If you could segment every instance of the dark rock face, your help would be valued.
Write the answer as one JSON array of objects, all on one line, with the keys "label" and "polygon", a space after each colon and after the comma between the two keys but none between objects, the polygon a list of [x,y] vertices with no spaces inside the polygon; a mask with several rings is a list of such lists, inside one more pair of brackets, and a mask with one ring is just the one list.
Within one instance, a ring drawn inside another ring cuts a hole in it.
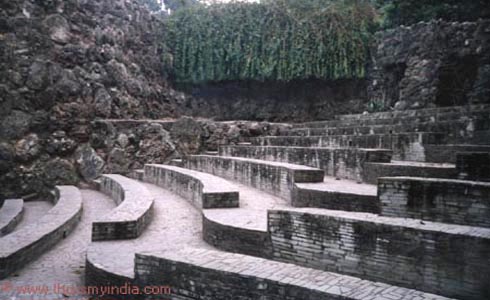
[{"label": "dark rock face", "polygon": [[385,108],[393,107],[398,110],[440,106],[463,105],[467,104],[490,103],[490,20],[482,20],[475,22],[455,23],[439,21],[416,24],[410,27],[401,27],[391,30],[378,33],[376,47],[373,51],[374,55],[374,63],[369,74],[370,83],[368,89],[368,94],[371,101],[382,102]]},{"label": "dark rock face", "polygon": [[95,117],[118,118],[172,117],[180,114],[165,80],[161,74],[162,66],[159,59],[162,15],[153,14],[135,1],[37,1],[17,0],[13,1],[2,1],[0,15],[0,180],[0,198],[25,195],[34,192],[43,192],[58,183],[75,183],[82,179],[89,180],[99,175],[106,165],[105,160],[110,161],[108,170],[125,171],[129,165],[119,158],[124,155],[126,161],[132,161],[121,148],[122,155],[110,146],[106,154],[102,149],[100,155],[93,149],[107,142],[96,138],[97,131],[91,141],[90,121]]},{"label": "dark rock face", "polygon": [[286,82],[227,82],[210,84],[183,89],[187,96],[184,100],[184,105],[193,116],[207,117],[219,120],[258,120],[279,122],[292,121],[296,122],[329,119],[336,114],[359,113],[364,111],[367,97],[366,92],[367,81],[359,79],[360,80],[341,80],[333,81],[309,80]]}]

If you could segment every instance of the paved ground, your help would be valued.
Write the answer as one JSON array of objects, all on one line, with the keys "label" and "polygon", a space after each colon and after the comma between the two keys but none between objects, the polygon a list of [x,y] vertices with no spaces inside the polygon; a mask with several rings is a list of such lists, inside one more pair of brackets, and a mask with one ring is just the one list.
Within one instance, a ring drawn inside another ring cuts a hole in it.
[{"label": "paved ground", "polygon": [[155,198],[153,209],[154,216],[152,221],[140,237],[132,240],[110,241],[95,242],[91,244],[87,254],[91,262],[95,262],[102,266],[106,270],[128,277],[134,277],[134,252],[158,250],[178,250],[185,246],[196,246],[202,248],[212,248],[203,241],[201,236],[202,218],[200,212],[184,199],[164,189],[157,186],[144,183]]},{"label": "paved ground", "polygon": [[[42,300],[67,298],[60,294],[53,293],[53,287],[56,283],[68,286],[83,286],[83,280],[86,250],[90,241],[91,231],[91,222],[100,216],[108,212],[115,207],[115,203],[108,197],[95,191],[89,190],[82,190],[83,202],[83,214],[80,222],[69,236],[43,255],[38,259],[29,264],[18,273],[0,282],[0,300],[26,300],[37,299]],[[33,222],[45,213],[52,206],[47,202],[38,201],[34,202],[27,202],[24,218],[22,222],[18,227],[28,223]],[[36,288],[39,287],[37,292],[31,291],[33,295],[27,295],[29,294],[25,288]],[[79,298],[73,299],[84,300]]]},{"label": "paved ground", "polygon": [[21,228],[27,224],[33,223],[34,222],[41,217],[53,206],[50,202],[44,201],[25,201],[24,204],[24,212],[23,217],[19,224],[15,227],[13,231],[15,231]]}]

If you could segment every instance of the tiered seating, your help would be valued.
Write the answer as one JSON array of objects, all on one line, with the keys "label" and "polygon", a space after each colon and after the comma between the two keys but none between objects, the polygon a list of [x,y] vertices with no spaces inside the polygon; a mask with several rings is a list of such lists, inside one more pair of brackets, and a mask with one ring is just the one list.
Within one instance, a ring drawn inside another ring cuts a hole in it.
[{"label": "tiered seating", "polygon": [[226,253],[220,251],[190,248],[174,252],[136,254],[136,277],[138,281],[150,285],[157,286],[168,285],[172,287],[173,299],[214,299],[218,300],[241,299],[281,299],[316,300],[336,299],[355,300],[373,299],[386,300],[395,299],[400,300],[427,299],[442,300],[446,298],[410,289],[403,288],[324,271],[315,270],[290,264],[267,260],[238,254]]},{"label": "tiered seating", "polygon": [[127,239],[135,238],[140,235],[151,220],[153,200],[147,189],[138,182],[120,175],[110,174],[101,176],[99,190],[111,196],[118,205],[110,214],[92,224],[92,241],[104,240]]},{"label": "tiered seating", "polygon": [[388,216],[421,219],[425,220],[464,225],[484,227],[490,227],[490,183],[461,180],[430,178],[405,177],[379,178],[378,189],[379,196],[382,207],[381,215]]},{"label": "tiered seating", "polygon": [[9,200],[5,200],[3,205],[0,209],[0,237],[9,233],[14,230],[16,226],[22,218],[24,210],[23,208],[24,202],[22,199],[11,199]]},{"label": "tiered seating", "polygon": [[[486,180],[488,155],[469,151],[487,149],[485,145],[452,144],[439,160],[427,154],[428,148],[443,147],[445,143],[472,141],[471,136],[483,136],[488,129],[488,106],[468,108],[449,108],[364,115],[339,116],[337,120],[299,124],[283,136],[251,139],[253,145],[221,146],[218,155],[191,155],[178,162],[180,167],[149,165],[135,175],[172,191],[191,201],[202,213],[202,239],[217,249],[210,249],[203,245],[156,249],[140,248],[124,256],[125,268],[111,267],[120,254],[105,258],[113,249],[104,249],[100,243],[89,250],[87,257],[87,283],[92,284],[113,284],[127,281],[144,285],[170,285],[175,299],[375,299],[442,299],[446,297],[476,300],[488,299],[490,271],[489,185],[475,180]],[[240,207],[208,205],[201,195],[208,184],[219,186],[219,181],[213,177],[208,180],[200,171],[237,182],[240,194]],[[242,184],[266,192],[250,198]],[[418,176],[381,178],[378,185],[369,184],[386,175],[395,176],[403,175]],[[151,231],[152,238],[162,232]],[[391,161],[392,157],[404,161]]]},{"label": "tiered seating", "polygon": [[231,208],[239,206],[239,194],[238,189],[228,182],[218,177],[207,174],[173,166],[152,164],[146,164],[144,172],[144,180],[170,190],[188,200],[199,209],[222,208]]},{"label": "tiered seating", "polygon": [[28,224],[5,236],[0,239],[0,279],[5,278],[28,263],[34,260],[68,235],[74,229],[80,218],[82,210],[82,197],[80,192],[76,187],[70,186],[56,186],[57,194],[54,207],[45,215],[35,223]]}]

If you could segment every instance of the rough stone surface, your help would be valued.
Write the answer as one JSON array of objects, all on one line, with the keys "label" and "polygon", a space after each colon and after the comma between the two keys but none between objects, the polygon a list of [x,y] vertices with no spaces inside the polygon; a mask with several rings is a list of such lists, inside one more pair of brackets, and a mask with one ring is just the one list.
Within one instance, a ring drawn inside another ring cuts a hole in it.
[{"label": "rough stone surface", "polygon": [[221,177],[240,182],[276,195],[287,200],[291,199],[295,183],[308,182],[322,182],[324,175],[323,170],[309,167],[291,164],[252,159],[233,157],[227,157],[203,155],[188,156],[184,161],[185,167],[195,170],[212,174]]},{"label": "rough stone surface", "polygon": [[476,182],[472,181],[439,179],[428,179],[413,177],[398,177],[388,178],[379,178],[378,183],[378,193],[382,208],[381,214],[385,216],[420,219],[438,222],[483,227],[490,227],[490,183]]},{"label": "rough stone surface", "polygon": [[373,64],[369,76],[368,96],[371,101],[381,102],[387,108],[394,106],[398,109],[459,105],[470,103],[489,103],[490,97],[488,82],[488,78],[490,45],[488,35],[490,24],[488,20],[461,23],[440,21],[422,22],[408,27],[402,26],[395,29],[378,33],[376,42],[373,51]]},{"label": "rough stone surface", "polygon": [[[168,284],[172,289],[172,299],[209,299],[226,300],[231,298],[235,299],[308,300],[346,299],[350,300],[375,298],[381,300],[427,299],[440,300],[447,298],[412,290],[364,280],[358,278],[310,269],[288,264],[237,254],[220,252],[213,250],[186,247],[178,251],[152,252],[136,255],[136,277],[137,281],[159,286]],[[155,296],[155,299],[170,299],[167,295]]]},{"label": "rough stone surface", "polygon": [[86,144],[87,145],[82,145],[76,150],[75,157],[78,169],[81,175],[84,179],[88,181],[99,177],[102,173],[103,168],[105,163],[103,159],[97,154],[93,148]]},{"label": "rough stone surface", "polygon": [[325,175],[341,178],[362,181],[362,177],[365,162],[376,162],[385,163],[391,161],[391,150],[375,149],[339,148],[298,147],[236,146],[221,146],[218,153],[222,156],[228,156],[252,158],[266,160],[283,162],[309,166],[325,170]]},{"label": "rough stone surface", "polygon": [[[384,282],[455,298],[476,299],[484,299],[489,292],[486,279],[490,276],[489,264],[481,264],[489,260],[488,248],[490,244],[490,229],[408,219],[381,217],[377,215],[312,209],[268,211],[269,231],[271,235],[274,259],[313,268],[356,276],[366,279]],[[473,270],[468,273],[460,270]]]}]

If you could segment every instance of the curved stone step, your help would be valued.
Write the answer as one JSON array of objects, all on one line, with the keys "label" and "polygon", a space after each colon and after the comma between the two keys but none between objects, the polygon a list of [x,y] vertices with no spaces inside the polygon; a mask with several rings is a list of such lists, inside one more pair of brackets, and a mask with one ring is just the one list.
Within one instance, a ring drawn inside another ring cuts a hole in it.
[{"label": "curved stone step", "polygon": [[277,262],[255,257],[212,250],[193,248],[186,248],[178,251],[166,252],[149,252],[136,254],[135,265],[136,280],[146,286],[169,286],[172,290],[172,297],[179,299],[211,299],[218,300],[241,299],[265,299],[316,300],[337,299],[354,300],[376,299],[380,300],[447,299],[439,296],[418,291],[329,272],[315,270],[281,262]]},{"label": "curved stone step", "polygon": [[17,225],[21,220],[23,216],[24,208],[24,203],[23,199],[6,199],[3,205],[0,209],[0,237],[9,233],[12,232]]},{"label": "curved stone step", "polygon": [[477,119],[457,118],[449,121],[411,122],[400,124],[387,124],[373,125],[351,124],[339,124],[340,126],[321,128],[296,128],[286,131],[281,132],[281,135],[288,136],[319,136],[342,135],[358,135],[381,134],[392,134],[412,132],[438,132],[447,133],[452,139],[463,138],[475,131],[481,131],[488,130],[490,126],[490,120],[487,118]]},{"label": "curved stone step", "polygon": [[490,228],[490,183],[461,180],[427,178],[413,177],[387,177],[378,179],[378,192],[382,207],[381,214],[385,216],[420,219],[437,222],[484,227]]},{"label": "curved stone step", "polygon": [[110,213],[102,218],[92,223],[92,241],[102,240],[131,239],[139,236],[151,220],[152,214],[153,198],[145,187],[137,181],[117,174],[105,174],[100,179],[100,191],[111,196],[118,206]]},{"label": "curved stone step", "polygon": [[48,211],[41,219],[34,223],[28,224],[6,236],[0,238],[0,279],[5,278],[28,263],[34,260],[70,233],[79,221],[82,210],[82,197],[78,188],[71,186],[57,186],[56,189],[55,206]]},{"label": "curved stone step", "polygon": [[383,149],[342,148],[297,147],[265,146],[220,146],[220,156],[228,156],[250,158],[304,165],[325,170],[325,175],[341,178],[359,181],[363,180],[362,176],[364,172],[364,164],[369,162],[388,163],[391,161],[392,151]]},{"label": "curved stone step", "polygon": [[[122,286],[127,283],[134,284],[134,256],[136,252],[148,251],[158,249],[175,250],[190,245],[202,247],[210,247],[201,238],[200,234],[202,226],[201,213],[186,200],[171,192],[155,185],[141,182],[141,184],[148,190],[155,200],[153,206],[153,219],[143,234],[134,239],[106,241],[92,241],[88,246],[86,258],[85,285],[90,286]],[[117,295],[106,295],[104,299],[121,296]]]},{"label": "curved stone step", "polygon": [[324,171],[319,169],[299,165],[261,160],[244,158],[217,156],[194,155],[186,158],[184,162],[185,167],[190,169],[208,173],[231,180],[234,180],[239,182],[279,196],[284,199],[290,200],[295,183],[308,182],[323,182]]},{"label": "curved stone step", "polygon": [[239,206],[239,193],[237,187],[223,179],[209,174],[169,165],[151,164],[147,164],[144,168],[144,181],[160,186],[173,192],[189,201],[198,209],[223,208],[231,208]]},{"label": "curved stone step", "polygon": [[272,258],[270,238],[267,229],[266,211],[260,212],[256,210],[246,209],[213,209],[203,211],[202,230],[202,236],[204,241],[220,250],[266,258]]},{"label": "curved stone step", "polygon": [[284,136],[271,136],[252,138],[251,140],[254,145],[265,146],[286,146],[309,147],[330,147],[343,148],[348,147],[378,149],[389,149],[393,150],[393,159],[400,160],[421,161],[425,161],[425,153],[424,146],[427,144],[445,144],[446,135],[442,133],[422,132],[417,133],[409,133],[370,135],[350,135],[328,136],[306,136],[302,137]]},{"label": "curved stone step", "polygon": [[271,234],[272,252],[275,259],[317,269],[325,270],[406,287],[455,298],[468,299],[485,299],[489,292],[488,280],[490,273],[490,252],[490,229],[401,218],[384,217],[372,214],[316,209],[292,209],[268,210],[268,230]]},{"label": "curved stone step", "polygon": [[380,202],[377,196],[377,185],[363,184],[349,180],[337,180],[331,177],[325,177],[324,183],[299,183],[295,184],[294,194],[292,198],[291,205],[295,207],[309,207],[356,212],[361,212],[380,213]]},{"label": "curved stone step", "polygon": [[483,145],[461,144],[449,144],[445,145],[426,145],[426,161],[436,163],[457,163],[457,156],[459,153],[484,152],[490,153],[490,145]]},{"label": "curved stone step", "polygon": [[476,105],[472,106],[457,106],[446,108],[436,108],[385,112],[365,114],[341,115],[338,118],[334,120],[307,122],[293,125],[296,128],[318,128],[360,125],[375,125],[408,123],[426,122],[449,121],[461,118],[488,118],[488,114],[490,110],[490,106],[486,105]]},{"label": "curved stone step", "polygon": [[377,184],[378,178],[382,177],[405,176],[436,178],[455,178],[457,175],[457,170],[455,164],[439,163],[416,162],[400,161],[393,161],[389,163],[366,162],[364,165],[362,176],[362,181],[371,184]]}]

